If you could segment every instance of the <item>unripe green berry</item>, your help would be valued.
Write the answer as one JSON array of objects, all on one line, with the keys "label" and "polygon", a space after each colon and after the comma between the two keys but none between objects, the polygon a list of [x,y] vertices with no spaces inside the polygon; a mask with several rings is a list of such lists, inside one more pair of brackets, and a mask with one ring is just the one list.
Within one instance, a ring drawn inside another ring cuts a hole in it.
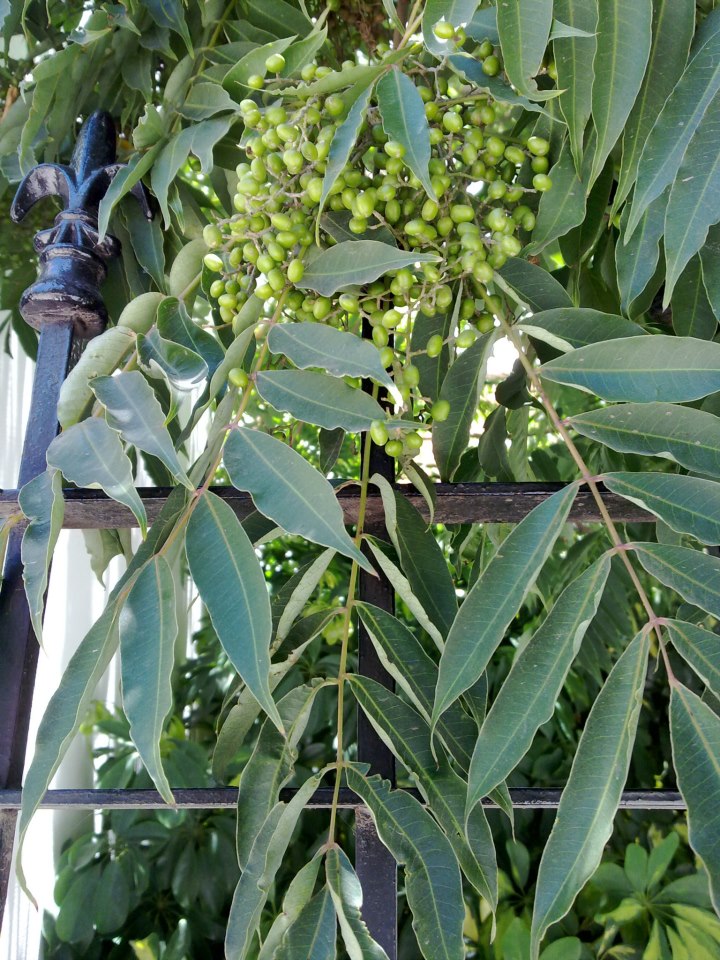
[{"label": "unripe green berry", "polygon": [[458,133],[463,127],[463,121],[460,115],[452,111],[448,111],[443,115],[442,124],[445,130],[452,133]]},{"label": "unripe green berry", "polygon": [[527,140],[527,145],[530,152],[536,156],[545,156],[549,153],[550,146],[549,142],[545,139],[537,136],[532,136]]},{"label": "unripe green berry", "polygon": [[378,348],[382,348],[388,345],[389,341],[389,334],[387,329],[383,325],[378,325],[372,328],[372,339],[374,343]]},{"label": "unripe green berry", "polygon": [[467,327],[457,337],[456,342],[457,348],[464,349],[471,346],[475,342],[476,336],[475,330],[471,327]]},{"label": "unripe green berry", "polygon": [[387,329],[393,329],[401,321],[402,315],[392,308],[383,314],[382,321],[382,325]]},{"label": "unripe green berry", "polygon": [[204,265],[212,272],[218,273],[223,271],[224,267],[223,260],[216,254],[208,253],[203,259]]},{"label": "unripe green berry", "polygon": [[389,440],[384,447],[385,452],[391,457],[397,458],[401,456],[403,452],[403,443],[399,440]]},{"label": "unripe green berry", "polygon": [[284,68],[286,64],[285,58],[281,54],[277,53],[268,57],[265,62],[265,66],[268,72],[275,73],[280,73]]},{"label": "unripe green berry", "polygon": [[[257,74],[253,74],[247,78],[247,86],[253,89],[260,90],[264,85],[264,79],[261,75]],[[245,122],[248,122],[247,118],[249,114],[246,114]]]},{"label": "unripe green berry", "polygon": [[387,369],[394,363],[394,350],[388,346],[380,349],[380,361],[382,366]]},{"label": "unripe green berry", "polygon": [[478,317],[476,322],[476,326],[479,332],[483,334],[488,332],[494,328],[494,320],[492,314],[485,312]]},{"label": "unripe green berry", "polygon": [[550,177],[543,173],[538,173],[533,178],[533,187],[539,192],[545,192],[552,188],[552,181]]},{"label": "unripe green berry", "polygon": [[357,297],[350,294],[344,293],[339,298],[339,305],[346,313],[355,314],[359,312],[360,307],[359,302]]},{"label": "unripe green berry", "polygon": [[379,420],[376,420],[371,423],[370,429],[371,437],[374,443],[379,446],[385,446],[389,438],[387,428],[384,422]]},{"label": "unripe green berry", "polygon": [[409,431],[404,436],[404,442],[407,448],[411,450],[419,450],[423,442],[422,437],[415,431]]},{"label": "unripe green berry", "polygon": [[213,248],[220,246],[223,239],[222,233],[219,227],[214,224],[207,224],[203,229],[203,239],[208,247]]},{"label": "unripe green berry", "polygon": [[453,38],[455,34],[455,27],[450,23],[444,20],[440,20],[434,25],[433,30],[434,33],[437,38],[443,40],[449,40]]},{"label": "unripe green berry", "polygon": [[403,369],[403,380],[406,385],[412,388],[418,386],[420,379],[420,373],[419,368],[411,364],[407,364]]},{"label": "unripe green berry", "polygon": [[399,142],[390,140],[385,145],[385,153],[391,158],[396,159],[400,159],[404,157],[406,152],[405,147]]},{"label": "unripe green berry", "polygon": [[248,374],[243,369],[238,367],[239,368],[232,368],[228,374],[228,379],[232,385],[240,389],[244,389],[248,385],[249,381]]},{"label": "unripe green berry", "polygon": [[474,220],[475,216],[475,212],[471,206],[464,204],[455,204],[450,209],[450,216],[453,222],[457,224]]},{"label": "unripe green berry", "polygon": [[439,334],[435,334],[429,338],[426,345],[426,349],[428,357],[433,358],[439,356],[443,348],[443,337]]},{"label": "unripe green berry", "polygon": [[294,284],[298,283],[301,281],[304,274],[304,263],[299,259],[294,259],[288,264],[287,273],[287,277],[290,282]]},{"label": "unripe green berry", "polygon": [[482,60],[482,71],[488,76],[494,77],[500,73],[501,65],[497,56],[492,55]]},{"label": "unripe green berry", "polygon": [[326,98],[324,105],[325,111],[333,118],[339,117],[345,110],[345,104],[341,97],[334,94],[332,94]]},{"label": "unripe green berry", "polygon": [[494,271],[487,261],[481,261],[476,263],[473,269],[473,277],[480,283],[486,285],[491,282],[494,276]]},{"label": "unripe green berry", "polygon": [[327,297],[322,296],[317,298],[312,311],[316,320],[320,321],[325,319],[332,310],[332,301]]},{"label": "unripe green berry", "polygon": [[431,407],[430,413],[433,419],[438,422],[446,421],[451,411],[450,403],[446,400],[442,399],[436,401]]},{"label": "unripe green berry", "polygon": [[482,42],[478,48],[477,52],[477,56],[481,59],[486,59],[493,54],[494,47],[491,41],[486,38]]}]

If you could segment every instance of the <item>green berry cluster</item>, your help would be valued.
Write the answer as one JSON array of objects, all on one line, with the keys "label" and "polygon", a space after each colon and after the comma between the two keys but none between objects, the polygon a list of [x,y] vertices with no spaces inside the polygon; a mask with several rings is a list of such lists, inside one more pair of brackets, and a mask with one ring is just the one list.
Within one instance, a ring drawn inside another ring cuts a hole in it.
[{"label": "green berry cluster", "polygon": [[[412,327],[415,316],[454,312],[458,322],[448,338],[454,348],[468,348],[479,334],[491,330],[503,304],[493,287],[494,272],[519,253],[534,227],[537,194],[550,188],[547,140],[536,136],[519,139],[509,134],[505,110],[450,70],[424,67],[421,55],[409,55],[402,66],[415,80],[429,128],[431,152],[428,174],[432,197],[408,164],[407,145],[387,137],[377,103],[369,104],[348,163],[326,191],[324,180],[334,136],[348,114],[348,99],[342,95],[343,73],[355,65],[347,62],[338,72],[314,63],[302,69],[303,84],[287,94],[284,80],[250,79],[248,85],[264,91],[240,104],[246,131],[242,144],[246,156],[236,169],[235,214],[205,227],[204,238],[210,250],[205,259],[207,270],[218,275],[208,288],[223,322],[231,324],[252,294],[289,320],[327,323],[347,329],[368,331],[406,404],[403,416],[429,414],[438,421],[449,415],[445,401],[432,403],[420,392],[420,372],[413,362]],[[437,255],[438,261],[392,271],[357,291],[323,296],[301,287],[307,258],[318,238],[324,247],[337,241],[340,227],[354,236],[391,242],[402,249]],[[382,423],[373,429],[373,438],[393,456],[414,455],[421,443],[411,432],[390,437]],[[430,338],[422,353],[438,357],[447,343],[438,335]],[[285,67],[277,54],[265,64],[269,73],[278,73]],[[488,40],[479,47],[486,60],[495,54]],[[316,93],[324,77],[336,92]],[[438,36],[448,32],[442,22],[435,27]]]}]

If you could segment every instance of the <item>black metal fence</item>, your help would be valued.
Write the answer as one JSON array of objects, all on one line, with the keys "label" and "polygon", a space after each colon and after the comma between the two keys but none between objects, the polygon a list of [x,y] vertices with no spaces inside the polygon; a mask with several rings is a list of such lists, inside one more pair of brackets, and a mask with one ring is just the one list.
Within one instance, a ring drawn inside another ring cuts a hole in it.
[{"label": "black metal fence", "polygon": [[[58,431],[56,412],[59,389],[92,322],[99,333],[107,320],[96,288],[104,275],[104,259],[115,251],[100,247],[92,240],[100,197],[97,190],[80,209],[72,209],[73,198],[65,198],[69,208],[56,219],[55,237],[35,243],[41,254],[40,280],[23,297],[23,316],[41,331],[33,391],[18,480],[18,488],[46,469],[45,452]],[[22,529],[19,525],[10,534],[0,594],[0,877],[0,922],[7,892],[38,653],[23,587],[20,552]],[[370,930],[392,960],[397,956],[397,875],[395,861],[380,842],[371,819],[358,797],[347,789],[340,790],[340,806],[356,811],[356,866],[364,891],[364,916]],[[517,522],[561,485],[531,483],[509,484],[437,484],[437,523]],[[45,809],[146,809],[166,806],[155,790],[76,790],[49,790],[41,806]],[[67,489],[64,527],[86,529],[136,526],[130,511],[94,490]],[[88,178],[100,172],[108,183],[114,171],[114,131],[108,117],[95,115],[86,125],[76,148],[72,167]],[[370,764],[372,770],[395,783],[394,759],[360,710],[358,714],[358,759]],[[229,788],[175,789],[177,808],[234,808],[237,791]],[[623,793],[620,807],[634,809],[684,809],[680,793],[667,790],[630,790]],[[510,790],[513,807],[520,809],[557,808],[561,791],[544,789]],[[361,575],[359,597],[392,612],[395,600],[388,581]],[[368,635],[359,631],[359,672],[388,685],[392,682],[383,669]],[[603,490],[602,497],[615,521],[652,520],[643,510]],[[23,184],[25,202],[18,215],[51,190],[42,175],[43,164],[32,172]],[[569,519],[588,522],[601,520],[590,493],[579,492]],[[226,487],[213,488],[242,519],[253,509],[249,496]],[[139,489],[150,522],[156,517],[170,489]],[[366,532],[377,534],[384,530],[381,499],[369,496]],[[346,488],[338,494],[348,525],[357,519],[358,493]],[[17,511],[17,490],[0,490],[0,521]],[[65,242],[60,226],[73,220],[88,228],[77,241]],[[392,479],[392,462],[377,448],[371,470]],[[332,789],[318,789],[308,806],[320,808],[331,806]],[[422,499],[413,489],[398,487],[420,507]],[[284,790],[281,797],[286,800],[294,791]]]}]

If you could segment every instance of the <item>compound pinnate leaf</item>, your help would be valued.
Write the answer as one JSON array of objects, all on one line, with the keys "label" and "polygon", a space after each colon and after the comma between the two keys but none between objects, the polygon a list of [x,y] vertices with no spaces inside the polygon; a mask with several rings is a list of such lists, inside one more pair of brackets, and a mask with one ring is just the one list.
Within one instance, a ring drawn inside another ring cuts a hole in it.
[{"label": "compound pinnate leaf", "polygon": [[432,254],[402,251],[388,244],[373,240],[359,240],[357,241],[345,241],[325,250],[313,259],[297,286],[303,289],[312,289],[324,296],[330,296],[340,290],[350,286],[370,283],[390,270],[397,270],[421,262],[436,262],[440,258]]},{"label": "compound pinnate leaf", "polygon": [[429,126],[425,113],[424,103],[413,80],[398,68],[393,68],[377,84],[377,100],[384,130],[390,139],[401,144],[405,151],[404,162],[412,171],[418,179],[431,199],[436,199],[430,180],[429,165],[431,151]]},{"label": "compound pinnate leaf", "polygon": [[649,630],[634,638],[611,671],[588,716],[567,783],[564,789],[552,831],[543,853],[538,876],[532,925],[531,956],[536,960],[541,939],[549,927],[568,912],[576,896],[598,866],[604,847],[612,832],[613,824],[630,763],[645,682],[649,649]]},{"label": "compound pinnate leaf", "polygon": [[606,485],[610,490],[652,512],[677,532],[689,534],[705,543],[713,545],[720,544],[720,490],[716,482],[679,474],[668,474],[656,472],[615,472],[606,474],[603,478]]}]

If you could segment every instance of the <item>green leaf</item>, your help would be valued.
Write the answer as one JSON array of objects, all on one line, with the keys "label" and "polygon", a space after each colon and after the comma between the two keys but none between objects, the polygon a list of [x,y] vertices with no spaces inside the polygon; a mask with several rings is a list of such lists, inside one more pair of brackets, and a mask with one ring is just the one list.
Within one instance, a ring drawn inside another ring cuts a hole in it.
[{"label": "green leaf", "polygon": [[[716,224],[710,228],[706,242],[700,253],[703,281],[709,302],[716,318],[720,316],[720,224]],[[679,283],[683,283],[681,278]]]},{"label": "green leaf", "polygon": [[691,667],[716,696],[720,696],[720,648],[717,634],[694,624],[679,620],[667,619],[663,624],[675,649]]},{"label": "green leaf", "polygon": [[442,713],[481,676],[510,623],[531,588],[563,527],[577,491],[576,485],[570,485],[557,492],[535,508],[512,531],[467,595],[454,622],[442,654],[432,718],[434,727]]},{"label": "green leaf", "polygon": [[654,543],[633,543],[632,548],[645,570],[665,585],[677,591],[684,599],[719,618],[720,616],[720,558],[702,553],[691,548]]},{"label": "green leaf", "polygon": [[103,934],[114,933],[126,922],[130,907],[130,891],[127,874],[120,859],[107,862],[103,869],[100,879],[94,886],[94,896],[92,908],[92,916],[97,932]]},{"label": "green leaf", "polygon": [[327,40],[328,32],[326,27],[319,30],[314,29],[306,38],[293,43],[284,51],[285,66],[281,72],[281,76],[288,78],[299,75],[303,67],[312,62]]},{"label": "green leaf", "polygon": [[499,45],[499,35],[497,29],[497,13],[495,7],[490,7],[477,10],[465,28],[468,36],[480,43],[487,38],[495,45]]},{"label": "green leaf", "polygon": [[436,199],[430,180],[429,165],[431,151],[429,125],[425,114],[424,103],[412,79],[396,67],[382,77],[377,86],[377,101],[384,131],[390,139],[399,142],[405,149],[404,162],[416,176],[431,199]]},{"label": "green leaf", "polygon": [[262,947],[258,956],[258,960],[275,960],[276,956],[275,952],[288,928],[295,922],[312,895],[319,870],[321,859],[317,853],[293,878],[290,883],[283,899],[281,912],[277,915],[263,942]]},{"label": "green leaf", "polygon": [[333,469],[337,461],[343,446],[346,434],[342,429],[337,429],[329,430],[321,428],[318,435],[319,455],[319,464],[321,472],[326,475]]},{"label": "green leaf", "polygon": [[230,507],[213,494],[206,492],[198,499],[187,526],[186,550],[189,567],[222,646],[231,662],[264,710],[281,731],[282,722],[269,688],[270,655],[269,650],[272,633],[270,603],[264,576],[250,540]]},{"label": "green leaf", "polygon": [[698,34],[696,47],[684,72],[665,102],[646,140],[641,156],[625,242],[633,234],[649,204],[674,181],[689,144],[701,120],[720,87],[720,11],[714,10],[707,18]]},{"label": "green leaf", "polygon": [[417,783],[430,809],[445,833],[455,853],[463,873],[494,910],[497,904],[497,870],[492,836],[483,810],[479,807],[471,816],[467,832],[471,842],[465,837],[464,816],[467,785],[452,769],[444,758],[437,764],[433,757],[429,728],[425,720],[408,704],[378,682],[367,677],[351,675],[349,679],[354,695],[381,739],[407,769]]},{"label": "green leaf", "polygon": [[562,308],[569,308],[573,306],[572,300],[563,286],[546,270],[526,260],[511,257],[498,271],[503,280],[521,295],[524,302],[535,313]]},{"label": "green leaf", "polygon": [[533,78],[539,71],[548,42],[552,24],[553,0],[523,0],[523,3],[500,3],[497,7],[497,24],[505,71],[510,81],[520,93],[534,100],[542,100],[556,95],[556,91],[539,91]]},{"label": "green leaf", "polygon": [[461,960],[464,955],[462,932],[464,914],[460,874],[452,848],[440,829],[418,801],[407,793],[391,790],[388,783],[377,777],[367,779],[353,768],[347,768],[346,773],[347,785],[365,801],[373,818],[381,841],[405,870],[406,897],[413,916],[413,926],[421,953],[428,960]]},{"label": "green leaf", "polygon": [[720,720],[708,705],[676,680],[671,689],[670,723],[674,765],[680,790],[687,804],[690,845],[703,862],[708,874],[713,905],[716,912],[720,912],[720,834],[717,821],[720,804]]},{"label": "green leaf", "polygon": [[165,290],[165,257],[163,241],[165,237],[158,217],[148,221],[138,204],[126,204],[122,212],[125,219],[131,242],[133,252],[140,267],[149,274],[160,292]]},{"label": "green leaf", "polygon": [[707,296],[704,275],[705,271],[700,257],[696,256],[691,259],[678,279],[673,290],[671,304],[673,329],[678,336],[689,336],[711,341],[717,330],[717,320]]},{"label": "green leaf", "polygon": [[271,56],[284,53],[297,37],[289,36],[271,42],[255,48],[240,59],[225,75],[221,85],[238,104],[243,99],[249,96],[252,91],[247,82],[251,76],[256,75],[264,77],[267,73],[266,60]]},{"label": "green leaf", "polygon": [[539,252],[552,242],[583,222],[586,209],[586,184],[578,177],[569,144],[566,140],[557,161],[550,171],[553,186],[552,190],[543,193],[540,200],[536,225],[533,231],[531,243],[526,247],[524,253],[529,256]]},{"label": "green leaf", "polygon": [[[634,316],[634,305],[653,279],[660,259],[660,240],[663,235],[668,194],[664,193],[653,201],[643,214],[630,240],[627,235],[627,224],[630,208],[627,204],[623,210],[621,235],[622,243],[617,243],[615,252],[618,285],[621,297],[621,306],[624,312]],[[664,264],[661,268],[664,276]]]},{"label": "green leaf", "polygon": [[345,530],[342,510],[328,481],[297,452],[279,440],[259,431],[237,426],[231,433],[225,445],[224,462],[232,483],[237,489],[249,491],[257,509],[288,532],[334,549],[355,561],[365,570],[372,572],[372,567],[353,542]]},{"label": "green leaf", "polygon": [[237,848],[238,862],[242,870],[246,868],[254,842],[266,819],[279,799],[279,791],[293,776],[298,753],[298,745],[305,731],[317,692],[324,683],[319,677],[313,683],[294,688],[278,702],[277,709],[285,732],[282,736],[268,720],[264,722],[251,756],[244,768],[238,785]]},{"label": "green leaf", "polygon": [[439,58],[445,57],[454,47],[454,43],[437,38],[432,30],[438,21],[443,20],[457,27],[469,22],[479,4],[479,0],[426,0],[424,8],[422,24],[423,40],[426,47],[429,51]]},{"label": "green leaf", "polygon": [[[341,125],[337,128],[330,145],[322,187],[321,197],[317,212],[318,226],[320,225],[320,217],[333,186],[349,161],[352,151],[365,118],[366,111],[373,91],[374,81],[368,84],[358,96]],[[316,324],[305,324],[310,327]]]},{"label": "green leaf", "polygon": [[623,453],[636,453],[662,457],[676,462],[687,469],[704,475],[720,477],[720,421],[714,415],[698,410],[666,403],[626,404],[594,410],[571,418],[572,427],[583,435]]},{"label": "green leaf", "polygon": [[419,312],[413,322],[411,336],[411,351],[418,354],[413,357],[413,364],[418,367],[420,377],[419,390],[433,401],[437,400],[449,365],[449,346],[445,342],[438,357],[430,358],[425,351],[429,338],[439,333],[444,341],[449,337],[452,321],[452,311],[442,314],[435,314],[429,317]]},{"label": "green leaf", "polygon": [[328,888],[324,886],[302,909],[298,917],[286,932],[275,954],[276,960],[304,960],[311,957],[315,960],[336,960],[336,913],[332,897]]},{"label": "green leaf", "polygon": [[399,269],[423,262],[436,262],[440,258],[432,254],[403,251],[384,243],[374,240],[343,241],[330,248],[325,250],[312,260],[301,281],[297,286],[303,289],[312,289],[324,296],[330,296],[340,290],[350,286],[370,283],[389,271]]},{"label": "green leaf", "polygon": [[384,243],[397,249],[398,245],[394,235],[388,227],[378,222],[371,221],[365,231],[361,234],[355,234],[349,228],[349,224],[352,217],[351,211],[344,209],[338,211],[329,210],[323,213],[319,221],[321,229],[337,242],[356,242],[369,239]]},{"label": "green leaf", "polygon": [[521,322],[517,327],[529,335],[565,352],[577,349],[592,344],[631,337],[638,337],[644,332],[642,327],[622,317],[587,308],[573,308],[550,309],[536,314],[529,319]]},{"label": "green leaf", "polygon": [[178,112],[182,116],[193,121],[198,121],[206,119],[218,113],[230,111],[237,111],[238,107],[223,87],[216,83],[206,82],[199,82],[193,84],[184,103],[178,108]]},{"label": "green leaf", "polygon": [[466,811],[470,812],[489,791],[508,776],[527,752],[538,729],[552,716],[567,673],[580,648],[585,632],[597,611],[610,570],[610,557],[604,555],[564,590],[542,624],[527,644],[516,656],[509,674],[502,686],[482,726],[473,754],[470,770]]},{"label": "green leaf", "polygon": [[[63,522],[64,514],[61,473],[56,470],[48,470],[34,478],[23,486],[18,495],[18,505],[29,522],[23,534],[21,549],[21,559],[23,567],[23,579],[33,631],[40,645],[43,643],[42,626],[45,593],[47,588],[50,563]],[[0,565],[4,557],[4,550],[0,550]],[[8,533],[13,524],[8,524]]]},{"label": "green leaf", "polygon": [[165,423],[165,418],[159,402],[143,375],[137,371],[129,371],[113,377],[106,376],[95,378],[91,384],[94,393],[106,409],[106,418],[109,426],[120,433],[123,440],[160,459],[175,478],[188,487],[193,487],[180,463]]},{"label": "green leaf", "polygon": [[256,375],[255,384],[260,396],[277,410],[289,412],[294,418],[329,429],[340,428],[348,432],[368,430],[374,420],[385,420],[385,414],[378,402],[365,392],[327,374],[299,370],[274,370],[270,371],[259,371]]},{"label": "green leaf", "polygon": [[652,41],[646,70],[641,89],[624,128],[622,144],[623,150],[617,192],[614,199],[614,210],[618,209],[627,197],[637,176],[641,153],[651,129],[667,98],[671,94],[685,67],[695,26],[695,0],[654,0],[652,15]]},{"label": "green leaf", "polygon": [[673,289],[685,267],[705,242],[709,227],[718,220],[718,203],[720,199],[720,161],[718,157],[717,142],[720,129],[720,98],[716,97],[709,105],[689,143],[671,190],[666,215],[664,244],[666,263],[666,274],[664,302],[668,304]]},{"label": "green leaf", "polygon": [[[324,551],[302,571],[302,575],[294,585],[292,591],[277,620],[276,633],[277,641],[282,642],[287,636],[294,621],[304,609],[312,594],[324,575],[335,554],[335,550],[329,549]],[[273,612],[276,607],[273,603]]]},{"label": "green leaf", "polygon": [[555,0],[554,9],[555,16],[568,25],[593,34],[589,37],[579,36],[556,38],[552,44],[558,76],[557,85],[562,92],[557,100],[568,127],[571,151],[575,161],[576,169],[581,170],[584,132],[591,114],[593,71],[587,67],[594,61],[597,42],[595,35],[598,15],[597,0]]},{"label": "green leaf", "polygon": [[137,343],[138,355],[141,366],[145,368],[151,377],[162,379],[166,377],[173,386],[182,391],[191,390],[208,377],[208,365],[198,353],[161,336],[157,328],[153,328],[148,334],[137,334]]},{"label": "green leaf", "polygon": [[675,531],[688,534],[707,544],[720,544],[720,487],[716,482],[686,475],[651,472],[615,472],[603,475],[604,484],[612,491],[639,505],[659,517]]},{"label": "green leaf", "polygon": [[546,116],[550,116],[549,112],[537,103],[520,94],[501,76],[489,76],[483,72],[481,62],[477,59],[462,53],[449,56],[448,61],[454,71],[458,73],[470,82],[479,91],[486,91],[493,100]]},{"label": "green leaf", "polygon": [[479,393],[484,386],[487,361],[498,333],[490,331],[480,337],[455,360],[444,379],[440,392],[440,399],[448,401],[450,405],[450,413],[446,420],[434,423],[432,431],[433,451],[442,480],[451,480],[468,445],[471,427],[478,409]]},{"label": "green leaf", "polygon": [[[238,334],[228,348],[224,358],[211,377],[209,388],[209,400],[214,399],[226,385],[229,371],[237,366],[242,367],[250,346],[254,343],[254,332],[261,313],[258,313],[258,317],[249,327]],[[258,303],[262,302],[253,297]]]},{"label": "green leaf", "polygon": [[49,466],[60,470],[64,477],[81,487],[100,486],[108,496],[129,508],[137,518],[143,537],[147,531],[147,520],[144,506],[133,484],[131,464],[116,433],[100,418],[90,418],[69,428],[54,439],[47,451],[47,462]]},{"label": "green leaf", "polygon": [[141,569],[130,590],[119,616],[123,708],[130,725],[130,734],[142,761],[165,802],[174,803],[172,792],[162,764],[160,743],[165,723],[173,707],[173,695],[171,683],[178,629],[174,577],[166,559],[156,555]]},{"label": "green leaf", "polygon": [[293,833],[303,809],[323,778],[325,770],[308,779],[288,803],[280,802],[275,805],[263,825],[253,845],[246,868],[242,872],[233,897],[226,931],[225,944],[226,955],[234,960],[246,960],[250,954],[263,910],[275,877],[281,865]]},{"label": "green leaf", "polygon": [[[223,349],[215,338],[192,320],[183,301],[174,296],[165,298],[158,307],[157,320],[157,328],[160,335],[164,338],[185,347],[201,356],[206,364],[211,378],[226,356]],[[173,265],[173,272],[180,258],[177,257]],[[188,250],[189,244],[183,250],[180,256]]]},{"label": "green leaf", "polygon": [[539,371],[544,379],[568,385],[608,400],[638,402],[664,401],[680,403],[698,399],[720,390],[720,345],[693,338],[658,335],[632,337],[592,344],[569,352],[544,364]]},{"label": "green leaf", "polygon": [[[119,325],[106,330],[100,336],[89,341],[87,346],[63,383],[60,392],[57,411],[58,421],[63,429],[67,429],[82,419],[94,396],[89,382],[96,376],[108,375],[116,369],[135,345],[135,332]],[[157,299],[153,302],[146,299],[143,304],[148,311],[149,326],[154,320],[157,306]],[[157,297],[161,295],[145,295]]]},{"label": "green leaf", "polygon": [[649,648],[649,630],[634,638],[615,665],[594,703],[584,727],[568,780],[563,792],[553,828],[543,853],[538,875],[532,926],[531,957],[536,958],[542,937],[550,926],[568,913],[576,896],[598,866],[606,843],[612,832],[614,819],[627,775],[642,701]]},{"label": "green leaf", "polygon": [[387,954],[372,938],[361,916],[363,897],[360,881],[352,865],[340,847],[333,847],[327,852],[325,863],[328,889],[334,905],[343,940],[350,960],[387,960]]},{"label": "green leaf", "polygon": [[146,0],[145,6],[155,23],[162,28],[167,28],[181,36],[191,57],[194,52],[188,27],[185,21],[182,0]]}]

